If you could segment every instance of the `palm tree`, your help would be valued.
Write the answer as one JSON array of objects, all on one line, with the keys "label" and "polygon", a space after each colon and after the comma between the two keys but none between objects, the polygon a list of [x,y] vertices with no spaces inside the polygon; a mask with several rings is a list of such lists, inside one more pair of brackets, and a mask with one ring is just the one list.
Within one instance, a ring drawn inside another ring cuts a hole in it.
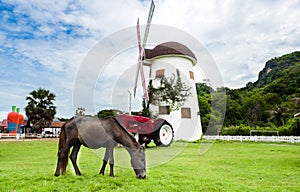
[{"label": "palm tree", "polygon": [[49,127],[56,113],[56,108],[53,104],[53,101],[55,101],[55,94],[51,93],[50,91],[45,89],[40,88],[37,90],[33,90],[35,91],[30,92],[30,96],[27,96],[26,99],[28,102],[27,106],[25,108],[26,116],[28,117],[27,126],[32,128],[36,130],[38,130],[42,128]]}]

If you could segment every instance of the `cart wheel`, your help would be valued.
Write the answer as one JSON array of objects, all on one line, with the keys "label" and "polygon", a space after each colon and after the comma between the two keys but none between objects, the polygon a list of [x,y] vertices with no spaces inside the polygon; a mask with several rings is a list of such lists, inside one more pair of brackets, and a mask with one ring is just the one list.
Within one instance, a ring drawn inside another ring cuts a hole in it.
[{"label": "cart wheel", "polygon": [[165,122],[164,122],[161,127],[157,130],[155,134],[155,138],[153,139],[156,146],[168,146],[172,143],[174,134],[173,132],[173,128],[172,127],[169,123]]}]

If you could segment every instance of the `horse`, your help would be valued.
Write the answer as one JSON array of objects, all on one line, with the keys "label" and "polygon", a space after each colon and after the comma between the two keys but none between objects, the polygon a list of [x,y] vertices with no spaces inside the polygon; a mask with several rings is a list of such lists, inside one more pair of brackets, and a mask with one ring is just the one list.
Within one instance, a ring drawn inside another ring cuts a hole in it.
[{"label": "horse", "polygon": [[131,158],[131,166],[132,166],[137,178],[142,179],[146,179],[146,172],[145,147],[139,144],[134,136],[130,133],[119,123],[117,119],[112,117],[104,118],[81,116],[77,116],[72,118],[62,126],[59,138],[58,149],[58,157],[56,170],[54,176],[59,177],[60,173],[65,174],[70,148],[73,147],[70,157],[70,159],[73,165],[76,175],[82,175],[77,164],[77,156],[80,149],[81,145],[93,149],[97,149],[102,147],[106,148],[102,166],[99,173],[100,174],[104,175],[105,169],[109,160],[110,168],[110,176],[114,178],[114,159],[113,154],[114,146],[115,148],[119,142],[128,152]]}]

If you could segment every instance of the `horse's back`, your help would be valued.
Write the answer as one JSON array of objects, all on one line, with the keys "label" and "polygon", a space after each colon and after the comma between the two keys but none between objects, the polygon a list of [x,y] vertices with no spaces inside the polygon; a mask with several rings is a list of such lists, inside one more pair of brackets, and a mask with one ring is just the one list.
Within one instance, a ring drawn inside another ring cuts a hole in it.
[{"label": "horse's back", "polygon": [[103,118],[84,116],[79,116],[74,118],[72,122],[70,122],[74,127],[74,123],[78,133],[78,137],[81,142],[82,143],[86,146],[94,149],[102,147],[107,147],[107,145],[109,145],[114,142],[112,134],[110,129],[112,129],[113,125],[113,118]]}]

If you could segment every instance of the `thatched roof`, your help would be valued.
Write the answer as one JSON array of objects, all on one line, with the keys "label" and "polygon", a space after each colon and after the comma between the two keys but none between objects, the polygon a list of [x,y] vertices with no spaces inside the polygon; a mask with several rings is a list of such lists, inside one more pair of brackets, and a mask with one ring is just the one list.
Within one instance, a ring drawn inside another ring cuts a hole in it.
[{"label": "thatched roof", "polygon": [[169,55],[184,56],[191,60],[194,66],[196,64],[197,60],[197,59],[194,54],[189,48],[184,45],[177,42],[167,42],[158,45],[152,49],[145,49],[145,59],[151,59],[162,56]]}]

